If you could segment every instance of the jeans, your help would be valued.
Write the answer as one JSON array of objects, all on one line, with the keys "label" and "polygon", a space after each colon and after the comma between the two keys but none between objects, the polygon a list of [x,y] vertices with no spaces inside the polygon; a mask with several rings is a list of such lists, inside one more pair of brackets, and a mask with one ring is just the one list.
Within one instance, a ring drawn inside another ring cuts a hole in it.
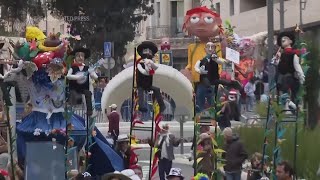
[{"label": "jeans", "polygon": [[253,96],[247,96],[246,99],[247,103],[246,101],[246,107],[247,111],[252,111],[253,110],[253,106],[255,97]]},{"label": "jeans", "polygon": [[196,104],[198,107],[198,112],[200,112],[204,110],[204,106],[206,101],[206,98],[209,105],[210,106],[214,105],[212,103],[214,95],[214,89],[210,87],[211,88],[209,88],[202,84],[198,84],[196,92]]},{"label": "jeans", "polygon": [[233,173],[226,172],[226,180],[241,180],[241,171],[239,172],[231,172]]},{"label": "jeans", "polygon": [[159,172],[159,176],[160,180],[166,180],[166,175],[168,175],[169,174],[172,167],[172,161],[169,160],[165,158],[161,159],[160,158],[158,166],[159,170],[158,168]]}]

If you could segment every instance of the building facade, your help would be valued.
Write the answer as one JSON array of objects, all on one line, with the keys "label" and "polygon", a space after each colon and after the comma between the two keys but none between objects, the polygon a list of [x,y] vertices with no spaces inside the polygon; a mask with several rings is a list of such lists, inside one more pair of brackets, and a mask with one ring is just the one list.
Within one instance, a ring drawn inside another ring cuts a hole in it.
[{"label": "building facade", "polygon": [[[267,18],[268,20],[267,11],[267,0],[212,0],[212,2],[208,0],[204,1],[204,3],[207,6],[214,5],[220,13],[223,20],[231,20],[232,25],[236,26],[235,32],[241,36],[248,36],[260,32],[267,31],[268,26]],[[284,6],[285,10],[284,17],[284,27],[287,29],[292,28],[296,26],[296,24],[303,24],[303,29],[315,28],[320,25],[320,0],[284,0]],[[274,29],[279,31],[280,27],[280,11],[279,13],[280,5],[279,0],[274,0]],[[302,18],[300,21],[300,15]]]}]

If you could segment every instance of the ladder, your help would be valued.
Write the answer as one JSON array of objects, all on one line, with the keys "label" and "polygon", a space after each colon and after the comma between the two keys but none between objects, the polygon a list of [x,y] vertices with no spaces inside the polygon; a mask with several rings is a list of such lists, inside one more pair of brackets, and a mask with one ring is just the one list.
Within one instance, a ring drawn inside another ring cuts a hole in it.
[{"label": "ladder", "polygon": [[[4,105],[2,117],[4,117],[1,119],[3,119],[0,123],[0,128],[6,128],[8,132],[7,134],[8,134],[9,141],[8,145],[9,143],[8,151],[10,155],[10,162],[12,173],[12,180],[14,180],[16,179],[15,174],[15,167],[16,165],[14,159],[14,151],[15,153],[14,145],[13,145],[16,141],[16,135],[14,134],[12,128],[15,127],[11,125],[10,120],[9,107],[6,105]],[[3,140],[7,141],[6,139]],[[2,107],[2,104],[1,105]]]},{"label": "ladder", "polygon": [[[142,98],[138,96],[138,91],[136,81],[137,60],[136,57],[136,47],[134,50],[134,65],[133,70],[132,91],[132,96],[131,98],[132,102],[131,113],[130,134],[130,146],[133,146],[133,140],[135,132],[139,131],[144,132],[150,132],[151,142],[155,142],[156,137],[155,122],[156,115],[157,111],[156,112],[158,106],[153,100],[153,91],[151,91],[147,92],[147,106],[152,105],[152,110],[150,111],[152,119],[151,127],[149,127],[145,126],[143,122],[136,119],[138,115],[138,98]],[[151,145],[150,150],[148,179],[151,180],[153,175],[152,170],[154,165],[153,164],[154,155],[153,150],[154,149]]]},{"label": "ladder", "polygon": [[[196,113],[196,98],[194,95],[194,102],[193,100],[194,106],[194,115],[195,113],[194,122],[194,140],[193,144],[194,144],[193,148],[194,158],[194,176],[196,176],[198,172],[198,164],[201,160],[197,159],[198,152],[197,147],[199,139],[200,131],[201,126],[206,126],[211,127],[209,128],[214,127],[214,142],[213,149],[216,149],[220,147],[216,146],[221,143],[217,141],[220,139],[221,140],[217,131],[218,127],[217,126],[216,120],[218,116],[218,111],[221,107],[218,106],[217,96],[218,94],[218,89],[213,86],[212,85],[212,89],[214,89],[215,93],[215,95],[212,101],[212,106],[206,109],[199,113]],[[219,154],[215,152],[214,157],[214,170],[211,175],[210,179],[213,175],[215,177],[214,179],[220,178],[219,177],[217,169],[218,165],[221,161],[222,160],[218,158]]]}]

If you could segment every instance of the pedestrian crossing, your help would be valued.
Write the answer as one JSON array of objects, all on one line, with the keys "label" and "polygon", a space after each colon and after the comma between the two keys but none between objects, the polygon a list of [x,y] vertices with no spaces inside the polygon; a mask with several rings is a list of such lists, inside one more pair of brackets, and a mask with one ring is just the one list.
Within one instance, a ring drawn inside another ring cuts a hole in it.
[{"label": "pedestrian crossing", "polygon": [[143,177],[142,180],[148,180],[149,172],[149,165],[145,166],[142,166]]}]

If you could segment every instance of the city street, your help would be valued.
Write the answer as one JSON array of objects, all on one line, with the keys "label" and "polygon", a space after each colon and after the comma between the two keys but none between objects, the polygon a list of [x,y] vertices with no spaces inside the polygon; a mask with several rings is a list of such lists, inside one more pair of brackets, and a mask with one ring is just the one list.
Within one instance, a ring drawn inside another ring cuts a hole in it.
[{"label": "city street", "polygon": [[[181,168],[184,176],[188,179],[189,178],[193,176],[193,169],[192,167],[193,161],[189,161],[188,158],[190,155],[190,151],[191,143],[190,143],[185,146],[184,149],[185,154],[181,155],[180,151],[180,147],[175,148],[175,158],[176,158],[173,162],[173,167]],[[148,179],[149,171],[149,166],[150,160],[149,162],[150,154],[150,148],[146,147],[135,151],[139,154],[139,163],[142,167],[144,176],[144,179]],[[155,177],[158,179],[158,171]]]}]

